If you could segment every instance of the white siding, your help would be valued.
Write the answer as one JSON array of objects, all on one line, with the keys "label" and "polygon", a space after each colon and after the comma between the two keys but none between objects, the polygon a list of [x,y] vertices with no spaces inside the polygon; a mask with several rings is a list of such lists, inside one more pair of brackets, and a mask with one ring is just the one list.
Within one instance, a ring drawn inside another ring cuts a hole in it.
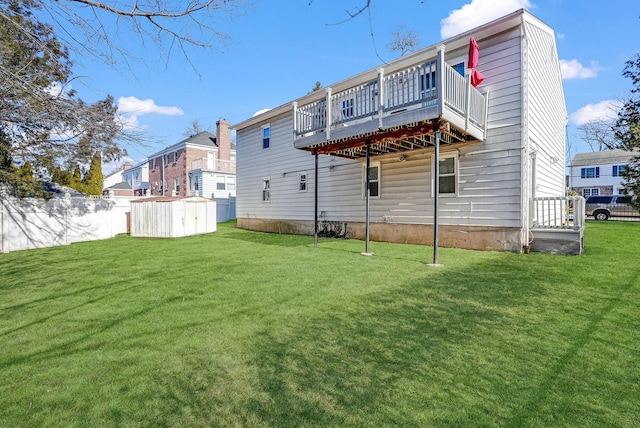
[{"label": "white siding", "polygon": [[[556,156],[560,152],[559,166],[564,165],[564,139],[559,136],[557,129],[566,116],[560,78],[557,73],[529,90],[532,101],[529,107],[523,98],[522,57],[527,58],[532,72],[538,73],[558,65],[553,36],[532,26],[527,46],[535,47],[535,53],[523,53],[522,48],[522,28],[517,26],[500,30],[499,34],[479,39],[480,57],[478,68],[486,77],[480,89],[489,91],[489,104],[487,134],[485,142],[442,146],[441,153],[456,151],[458,155],[458,193],[454,196],[442,196],[440,200],[440,224],[453,226],[522,227],[525,223],[526,207],[523,189],[528,186],[523,159],[525,121],[545,111],[544,117],[535,120],[529,127],[529,134],[540,155]],[[268,122],[256,123],[237,130],[238,163],[237,168],[237,218],[257,219],[312,220],[314,213],[314,157],[308,152],[294,149],[292,113],[270,117],[271,135],[271,148],[262,149],[262,127]],[[372,161],[380,162],[380,198],[370,200],[371,222],[429,224],[433,222],[432,172],[433,149],[404,153],[408,159],[401,163],[396,155],[373,157]],[[319,209],[328,221],[364,222],[365,204],[363,196],[363,160],[350,160],[319,155]],[[555,163],[551,168],[541,167],[539,180],[543,191],[557,195],[564,182],[564,178],[558,178]],[[466,57],[467,46],[446,52],[446,61],[453,64]],[[265,177],[270,179],[271,202],[262,202],[262,181]],[[298,178],[301,171],[307,172],[307,192],[298,192]],[[553,135],[541,132],[544,123],[552,123]],[[552,103],[548,112],[543,109],[543,103]],[[546,91],[543,85],[550,85],[550,90]],[[433,59],[425,57],[415,61]]]},{"label": "white siding", "polygon": [[536,21],[527,20],[524,25],[526,49],[525,86],[527,90],[526,103],[528,124],[527,131],[530,151],[536,151],[536,161],[535,194],[530,196],[544,197],[549,196],[563,196],[565,192],[565,141],[567,113],[554,34],[550,29],[544,28]]}]

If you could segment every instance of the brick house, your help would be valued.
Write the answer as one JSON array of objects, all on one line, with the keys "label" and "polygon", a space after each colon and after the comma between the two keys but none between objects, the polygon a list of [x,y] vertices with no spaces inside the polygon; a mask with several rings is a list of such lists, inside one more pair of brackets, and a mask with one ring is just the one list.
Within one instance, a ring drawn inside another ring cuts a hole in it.
[{"label": "brick house", "polygon": [[205,196],[202,192],[202,184],[195,179],[192,170],[202,171],[207,169],[207,165],[225,165],[224,175],[232,175],[235,188],[235,147],[232,147],[230,136],[230,123],[224,120],[218,120],[216,134],[205,131],[189,137],[150,156],[148,160],[150,196],[192,196],[196,188],[196,196]]}]

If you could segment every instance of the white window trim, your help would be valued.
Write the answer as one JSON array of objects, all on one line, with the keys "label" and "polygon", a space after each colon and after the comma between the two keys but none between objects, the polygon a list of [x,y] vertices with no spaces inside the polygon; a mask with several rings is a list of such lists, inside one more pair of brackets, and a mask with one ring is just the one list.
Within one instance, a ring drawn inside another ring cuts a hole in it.
[{"label": "white window trim", "polygon": [[[299,173],[298,187],[298,191],[302,193],[307,192],[308,188],[308,175],[306,171]],[[305,185],[305,186],[304,190],[300,188],[303,181]],[[304,175],[304,181],[302,178]]]},{"label": "white window trim", "polygon": [[[459,153],[456,149],[455,151],[440,152],[440,159],[453,158],[454,162],[455,192],[453,193],[439,193],[439,196],[446,197],[457,197],[459,194]],[[432,197],[435,196],[435,178],[434,174],[435,170],[435,155],[431,155],[431,193]]]},{"label": "white window trim", "polygon": [[[268,124],[263,125],[261,129],[261,138],[260,138],[262,150],[267,150],[271,148],[272,142],[271,131],[271,127],[270,123],[266,123]],[[269,145],[268,147],[264,147],[264,130],[268,128],[269,130]]]},{"label": "white window trim", "polygon": [[[379,161],[374,162],[370,162],[370,167],[378,167],[378,177],[377,181],[378,185],[378,196],[370,196],[370,199],[380,199],[381,195],[381,184],[382,180],[381,173],[381,165]],[[362,199],[366,198],[366,194],[367,190],[366,185],[366,161],[362,168]]]},{"label": "white window trim", "polygon": [[[261,201],[264,203],[271,203],[271,190],[272,190],[270,177],[263,177],[261,180],[261,189],[260,193]],[[264,197],[265,185],[264,187],[265,181],[269,183],[268,190],[268,199],[265,199]]]}]

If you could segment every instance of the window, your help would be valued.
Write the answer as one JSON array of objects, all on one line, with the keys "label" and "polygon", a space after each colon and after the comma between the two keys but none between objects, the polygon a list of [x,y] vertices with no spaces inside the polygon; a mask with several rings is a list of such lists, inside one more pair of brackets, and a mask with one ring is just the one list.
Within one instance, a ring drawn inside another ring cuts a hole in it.
[{"label": "window", "polygon": [[175,178],[174,182],[176,195],[179,194],[180,190],[180,178]]},{"label": "window", "polygon": [[235,177],[227,177],[227,190],[230,191],[235,191]]},{"label": "window", "polygon": [[176,164],[178,160],[179,154],[178,156],[178,151],[175,151],[173,154],[173,163]]},{"label": "window", "polygon": [[589,178],[599,178],[600,174],[599,167],[588,167],[584,168],[581,168],[581,177],[582,179]]},{"label": "window", "polygon": [[270,147],[270,125],[264,125],[262,129],[262,143],[263,149],[266,149]]},{"label": "window", "polygon": [[430,96],[435,96],[436,82],[436,72],[432,71],[430,72],[428,71],[420,76],[420,88],[421,94],[423,98]]},{"label": "window", "polygon": [[194,192],[199,190],[199,177],[194,175],[192,184]]},{"label": "window", "polygon": [[157,159],[155,157],[152,161],[152,169],[155,170],[157,165],[156,164]]},{"label": "window", "polygon": [[169,165],[169,154],[166,154],[165,153],[164,158],[165,165]]},{"label": "window", "polygon": [[596,196],[600,195],[599,194],[599,188],[586,188],[582,190],[583,197]]},{"label": "window", "polygon": [[453,153],[449,153],[440,155],[439,166],[439,194],[457,194],[457,152]]},{"label": "window", "polygon": [[[369,196],[372,198],[380,198],[380,162],[372,162],[370,165],[370,176],[369,180],[370,184],[369,191]],[[364,165],[363,170],[363,196],[366,197],[366,193],[367,189],[366,187],[367,177],[366,165]]]},{"label": "window", "polygon": [[265,202],[270,202],[270,179],[268,178],[264,178],[266,179],[262,179],[262,201]]},{"label": "window", "polygon": [[626,165],[614,165],[612,168],[612,176],[615,177],[622,176],[626,170]]},{"label": "window", "polygon": [[456,71],[461,75],[464,76],[465,72],[465,68],[464,61],[453,66],[451,67]]},{"label": "window", "polygon": [[351,99],[347,99],[342,101],[342,110],[343,116],[344,118],[348,118],[353,117],[353,105],[354,101],[351,97]]},{"label": "window", "polygon": [[306,192],[307,190],[307,177],[306,172],[304,172],[299,174],[299,192]]},{"label": "window", "polygon": [[216,180],[216,189],[219,190],[225,190],[226,188],[225,180],[225,176],[218,176]]}]

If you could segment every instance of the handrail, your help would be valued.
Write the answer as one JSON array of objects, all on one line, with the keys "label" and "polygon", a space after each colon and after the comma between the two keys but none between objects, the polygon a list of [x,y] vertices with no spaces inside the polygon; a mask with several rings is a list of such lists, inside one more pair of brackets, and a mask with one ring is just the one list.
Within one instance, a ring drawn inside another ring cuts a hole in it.
[{"label": "handrail", "polygon": [[[478,128],[484,131],[487,111],[486,95],[471,85],[468,77],[463,76],[455,69],[444,62],[443,73],[438,72],[438,60],[432,60],[386,75],[382,68],[376,79],[333,94],[331,88],[327,88],[325,97],[311,103],[300,106],[293,102],[294,136],[301,137],[320,132],[328,132],[335,127],[378,115],[387,116],[399,110],[415,106],[422,107],[437,105],[442,98],[444,106]],[[443,96],[439,95],[438,86],[439,76],[443,76]]]},{"label": "handrail", "polygon": [[531,200],[531,212],[530,227],[537,229],[562,229],[579,230],[584,227],[585,215],[585,199],[580,196],[568,196],[564,197],[536,197]]},{"label": "handrail", "polygon": [[235,172],[236,168],[236,162],[231,160],[222,160],[206,158],[200,158],[194,159],[191,163],[191,170],[196,170],[203,169],[222,172]]}]

